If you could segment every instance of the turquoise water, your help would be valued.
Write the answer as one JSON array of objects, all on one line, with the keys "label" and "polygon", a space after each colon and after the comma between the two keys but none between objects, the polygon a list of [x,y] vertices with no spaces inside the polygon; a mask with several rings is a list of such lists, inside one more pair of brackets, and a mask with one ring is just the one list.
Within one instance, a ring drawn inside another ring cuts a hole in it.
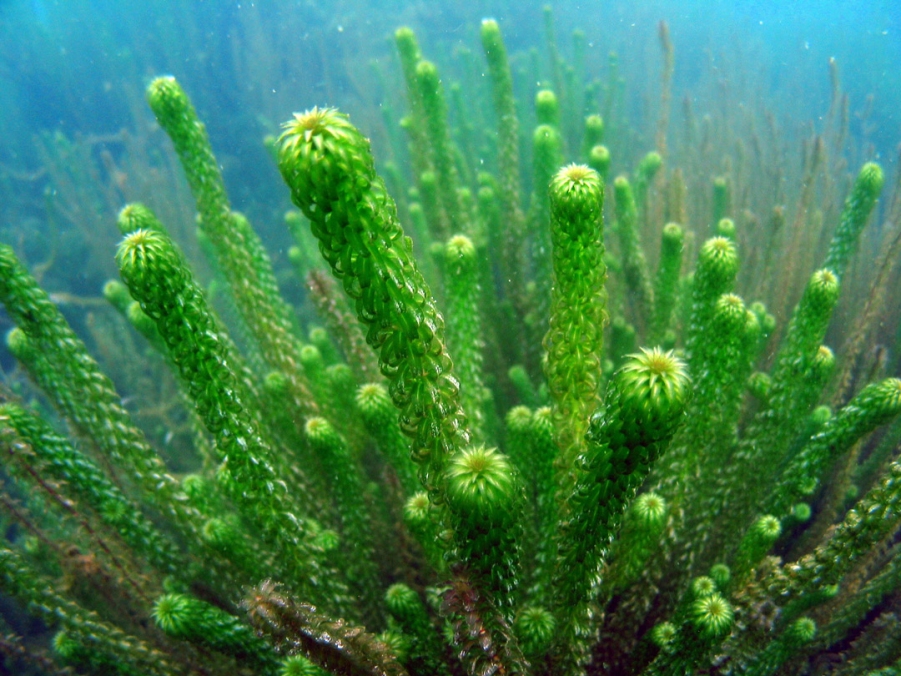
[{"label": "turquoise water", "polygon": [[[709,573],[711,563],[737,565],[750,521],[830,415],[843,409],[869,383],[901,376],[901,276],[890,255],[901,243],[901,9],[897,2],[558,1],[547,9],[542,2],[0,0],[0,243],[11,245],[116,386],[114,395],[178,484],[187,476],[215,477],[221,462],[166,360],[104,298],[104,284],[118,278],[116,217],[125,204],[141,202],[153,209],[185,252],[209,301],[230,328],[267,426],[284,424],[285,399],[270,399],[276,371],[242,317],[228,287],[232,273],[213,257],[208,237],[197,237],[197,208],[174,147],[145,101],[148,84],[161,75],[174,75],[204,123],[233,209],[248,216],[272,262],[273,280],[291,309],[288,331],[308,348],[304,364],[325,415],[350,439],[354,499],[366,503],[367,537],[384,539],[375,551],[348,541],[349,522],[332,466],[312,470],[315,546],[338,579],[362,559],[380,567],[377,590],[399,581],[428,599],[438,653],[452,655],[479,633],[446,646],[438,639],[458,600],[440,549],[436,564],[401,524],[405,496],[346,392],[315,378],[345,359],[353,363],[337,318],[316,304],[310,270],[326,274],[306,221],[300,218],[274,158],[273,139],[293,114],[316,106],[341,109],[368,139],[440,313],[453,313],[441,187],[457,180],[464,233],[477,243],[480,292],[493,299],[480,333],[466,334],[485,376],[479,385],[488,402],[480,438],[516,459],[516,433],[504,425],[514,406],[559,406],[545,379],[551,276],[547,179],[561,164],[590,161],[591,144],[609,149],[604,208],[609,322],[596,332],[604,336],[592,406],[629,353],[650,343],[652,333],[636,268],[645,266],[646,282],[656,274],[666,222],[679,221],[685,232],[671,314],[658,341],[691,363],[726,364],[725,374],[692,373],[707,409],[688,427],[702,437],[675,443],[686,456],[697,451],[697,466],[658,469],[639,490],[657,490],[681,509],[649,545],[626,522],[648,568],[623,572],[629,552],[613,548],[594,598],[604,599],[593,620],[608,642],[592,645],[590,674],[664,673],[654,626],[689,624],[689,581]],[[193,586],[151,570],[135,602],[106,551],[79,529],[77,515],[60,516],[36,495],[44,495],[14,468],[15,443],[0,435],[3,549],[18,552],[52,587],[173,656],[173,673],[285,673],[271,649],[182,648],[154,627],[150,603],[164,591],[188,591],[228,614],[247,633],[248,589],[283,571],[259,525],[243,511],[237,522],[263,565],[226,593],[182,535],[172,535],[179,552],[191,551]],[[753,584],[731,590],[739,630],[708,646],[706,634],[689,673],[875,674],[901,639],[897,522],[838,586],[811,592],[789,609]],[[741,443],[759,433],[768,410],[766,374],[777,372],[779,346],[812,272],[822,265],[860,167],[876,161],[886,181],[842,281],[842,298],[781,392],[796,388],[801,409],[785,415],[785,428],[760,434],[786,447],[761,466]],[[775,588],[777,562],[798,562],[847,519],[849,509],[888,474],[901,437],[896,411],[833,463],[781,520],[782,537],[768,541],[757,572]],[[734,241],[740,263],[733,290],[753,309],[761,334],[744,362],[721,332],[697,329],[698,301],[692,294],[699,253],[709,236]],[[393,37],[401,25],[414,29],[424,58],[436,63],[446,97],[451,171],[431,183],[414,169],[424,152],[411,131],[409,97]],[[54,655],[81,674],[142,673],[139,667],[118,665],[98,638],[95,660],[50,646],[59,627],[28,615],[27,584],[5,580],[0,597],[0,634],[22,636],[30,659],[0,639],[0,674],[54,673],[37,658]],[[90,437],[38,391],[5,344],[0,346],[0,403],[21,402],[72,436],[167,536],[179,531],[139,490],[140,480],[97,453]],[[520,164],[505,174],[488,69],[479,36],[481,21],[497,19],[510,57]],[[485,188],[502,195],[505,176],[519,182],[519,214],[528,229],[509,235],[512,210],[481,201]],[[786,648],[785,617],[814,619],[830,639]],[[613,190],[618,175],[632,181],[638,203],[632,226],[643,259],[630,258],[628,217]],[[396,627],[370,607],[349,616],[377,631]],[[556,90],[559,110],[542,120],[536,93]],[[585,116],[602,114],[604,136],[586,145]],[[835,369],[816,381],[812,361],[833,350]],[[431,540],[447,543],[460,523],[445,516]],[[524,565],[533,588],[521,594],[542,598],[539,564]],[[663,162],[650,177],[641,172],[650,152]],[[233,492],[213,509],[229,513],[241,498]],[[13,312],[0,310],[0,333],[14,329]],[[523,261],[517,285],[510,283],[509,260]],[[449,657],[453,676],[475,667]],[[680,527],[697,535],[697,547],[680,539]],[[860,612],[839,632],[842,610]],[[433,675],[413,659],[410,676]],[[107,524],[100,535],[124,548]],[[214,654],[209,672],[203,672],[204,649]]]}]

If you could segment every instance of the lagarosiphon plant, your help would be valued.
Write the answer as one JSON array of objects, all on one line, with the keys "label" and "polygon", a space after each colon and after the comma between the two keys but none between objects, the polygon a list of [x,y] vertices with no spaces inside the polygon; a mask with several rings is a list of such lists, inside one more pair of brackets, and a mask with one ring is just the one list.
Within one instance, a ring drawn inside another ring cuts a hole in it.
[{"label": "lagarosiphon plant", "polygon": [[[318,326],[280,295],[284,278],[248,220],[232,208],[203,123],[176,79],[159,76],[146,90],[150,108],[173,144],[196,202],[197,232],[210,277],[202,281],[166,226],[143,204],[126,204],[119,215],[118,280],[103,290],[159,373],[168,368],[179,386],[170,403],[192,436],[193,467],[175,471],[158,438],[139,427],[118,389],[9,245],[0,245],[0,300],[14,324],[6,345],[42,396],[5,386],[0,418],[8,535],[0,547],[0,588],[54,631],[50,642],[8,634],[0,648],[19,673],[489,676],[611,674],[901,674],[901,465],[898,461],[901,380],[890,376],[887,358],[864,361],[859,344],[876,321],[892,263],[883,264],[861,309],[859,330],[831,328],[843,285],[861,277],[853,256],[882,191],[885,176],[876,162],[862,165],[840,209],[805,231],[810,195],[803,192],[790,243],[822,241],[814,268],[790,315],[780,322],[764,303],[782,304],[797,269],[770,249],[784,241],[783,211],[767,221],[736,210],[748,171],[689,186],[664,132],[631,172],[603,141],[627,125],[610,117],[618,85],[585,88],[557,53],[547,14],[553,73],[536,94],[534,119],[517,107],[511,66],[497,22],[481,23],[486,80],[482,118],[467,117],[459,86],[447,87],[408,27],[395,34],[409,113],[390,128],[394,161],[376,163],[368,140],[342,111],[320,106],[295,115],[268,144],[295,207],[284,218],[296,243],[286,258],[305,281]],[[824,344],[828,334],[851,345],[837,355]],[[692,190],[710,210],[688,216]],[[889,234],[899,229],[897,204],[885,216]],[[534,133],[519,130],[523,117],[535,120]]]}]

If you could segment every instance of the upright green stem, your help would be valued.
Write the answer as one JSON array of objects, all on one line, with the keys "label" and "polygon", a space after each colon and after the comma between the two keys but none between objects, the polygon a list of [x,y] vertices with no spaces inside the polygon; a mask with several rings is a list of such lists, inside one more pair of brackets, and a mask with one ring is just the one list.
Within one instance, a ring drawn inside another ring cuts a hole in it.
[{"label": "upright green stem", "polygon": [[400,411],[402,430],[413,438],[413,458],[419,465],[420,479],[435,499],[443,493],[443,472],[452,453],[468,444],[469,435],[459,397],[457,380],[451,375],[452,363],[445,347],[444,321],[427,286],[413,259],[411,239],[405,237],[396,217],[395,207],[381,179],[376,173],[368,142],[345,116],[333,109],[313,109],[288,122],[280,139],[279,166],[296,205],[307,215],[324,257],[355,303],[357,316],[367,329],[367,343],[378,352],[380,367],[387,378],[392,399]]},{"label": "upright green stem", "polygon": [[631,358],[612,380],[607,390],[604,407],[592,417],[587,449],[578,458],[579,471],[574,490],[566,498],[558,528],[556,566],[554,574],[553,597],[559,630],[552,654],[554,673],[574,676],[580,673],[593,631],[590,609],[592,592],[599,570],[626,508],[655,461],[663,453],[681,421],[690,393],[690,381],[681,362],[671,353],[646,350]]},{"label": "upright green stem", "polygon": [[173,77],[161,77],[153,81],[148,88],[148,100],[158,120],[172,140],[186,174],[197,204],[200,226],[212,244],[219,264],[230,285],[237,306],[269,366],[283,372],[289,380],[292,406],[303,416],[315,415],[318,408],[311,395],[298,361],[300,343],[293,334],[293,311],[280,296],[268,255],[258,237],[244,217],[231,211],[222,176],[204,127],[186,94]]},{"label": "upright green stem", "polygon": [[517,303],[522,294],[525,253],[523,240],[525,221],[522,211],[519,169],[519,154],[518,121],[513,93],[513,84],[506,51],[498,24],[495,20],[487,19],[482,22],[481,37],[491,80],[497,124],[498,146],[498,192],[504,216],[503,246],[506,253],[502,259],[505,296]]},{"label": "upright green stem", "polygon": [[287,572],[298,589],[303,589],[321,602],[336,603],[342,594],[334,579],[320,571],[309,525],[304,519],[296,497],[272,466],[273,453],[260,428],[260,418],[235,372],[230,352],[220,339],[215,322],[204,297],[182,257],[168,238],[159,231],[137,230],[120,243],[117,258],[123,280],[144,311],[155,321],[197,411],[215,440],[219,460],[225,463],[223,478],[227,491],[272,546],[285,553]]},{"label": "upright green stem", "polygon": [[561,455],[558,470],[562,485],[571,485],[576,459],[584,449],[589,417],[600,405],[599,392],[601,366],[602,330],[606,320],[605,291],[606,270],[603,259],[603,186],[597,173],[582,165],[570,165],[560,170],[551,182],[550,197],[554,276],[549,330],[544,340],[547,357],[545,371],[553,407],[556,436]]}]

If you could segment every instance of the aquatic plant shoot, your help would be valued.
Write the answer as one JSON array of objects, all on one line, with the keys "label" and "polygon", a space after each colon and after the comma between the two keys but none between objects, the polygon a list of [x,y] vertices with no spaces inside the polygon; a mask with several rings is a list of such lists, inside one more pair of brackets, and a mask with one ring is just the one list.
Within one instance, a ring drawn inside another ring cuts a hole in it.
[{"label": "aquatic plant shoot", "polygon": [[[901,673],[901,271],[901,172],[878,127],[878,103],[854,115],[835,60],[822,63],[828,110],[809,124],[739,85],[742,64],[711,62],[693,74],[694,97],[679,66],[684,24],[661,21],[644,38],[647,61],[601,49],[593,18],[567,36],[558,28],[572,8],[524,8],[532,27],[506,13],[463,25],[450,40],[398,7],[399,27],[380,14],[364,25],[351,10],[235,8],[228,18],[231,66],[213,49],[204,78],[191,69],[108,85],[137,124],[109,137],[60,129],[35,135],[35,172],[12,171],[19,145],[0,146],[0,300],[5,338],[0,385],[0,673],[147,676],[475,676],[888,675]],[[123,64],[165,63],[208,10],[173,9],[172,24],[148,23],[150,33],[170,31],[171,50],[122,52]],[[263,94],[256,119],[222,105],[206,79],[218,69],[239,72],[234,97]],[[35,45],[52,33],[56,9],[0,7]],[[311,98],[292,103],[267,83],[292,76]],[[349,40],[374,50],[363,67]]]}]

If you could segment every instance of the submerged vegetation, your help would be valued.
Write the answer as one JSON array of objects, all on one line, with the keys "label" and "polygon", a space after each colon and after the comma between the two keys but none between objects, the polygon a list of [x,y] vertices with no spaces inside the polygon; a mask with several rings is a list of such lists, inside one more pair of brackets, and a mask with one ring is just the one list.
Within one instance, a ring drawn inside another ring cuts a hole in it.
[{"label": "submerged vegetation", "polygon": [[[18,240],[0,246],[0,299],[13,325],[6,342],[18,365],[4,379],[0,412],[5,539],[0,548],[0,590],[18,605],[4,611],[0,650],[15,673],[492,676],[496,674],[893,674],[901,671],[901,404],[895,262],[901,252],[901,187],[853,136],[835,62],[832,104],[822,134],[805,137],[800,164],[791,160],[774,117],[759,109],[699,118],[686,98],[678,125],[670,120],[675,49],[664,22],[659,29],[662,71],[657,124],[649,134],[630,127],[615,54],[602,81],[586,76],[584,33],[575,33],[571,63],[560,55],[550,11],[545,12],[548,63],[509,56],[497,21],[480,24],[481,53],[459,49],[451,65],[470,80],[454,84],[424,54],[409,27],[394,33],[407,114],[395,117],[399,92],[387,92],[379,127],[382,157],[345,113],[326,106],[297,114],[264,142],[296,206],[283,215],[293,246],[272,258],[248,218],[233,209],[204,125],[175,77],[157,77],[146,90],[150,109],[173,145],[195,204],[186,209],[174,168],[136,139],[127,140],[147,191],[169,184],[174,194],[166,214],[129,202],[118,213],[117,279],[103,286],[103,306],[74,293],[48,295],[39,280],[54,264],[23,265],[38,248]],[[102,156],[105,172],[77,176],[93,159],[61,137],[43,140],[48,168],[72,205],[115,201],[126,192],[114,158]],[[23,610],[40,618],[45,629],[20,630]],[[103,256],[99,239],[85,235],[91,262]],[[372,71],[387,89],[393,78],[376,64]],[[282,293],[300,278],[307,294]]]}]

